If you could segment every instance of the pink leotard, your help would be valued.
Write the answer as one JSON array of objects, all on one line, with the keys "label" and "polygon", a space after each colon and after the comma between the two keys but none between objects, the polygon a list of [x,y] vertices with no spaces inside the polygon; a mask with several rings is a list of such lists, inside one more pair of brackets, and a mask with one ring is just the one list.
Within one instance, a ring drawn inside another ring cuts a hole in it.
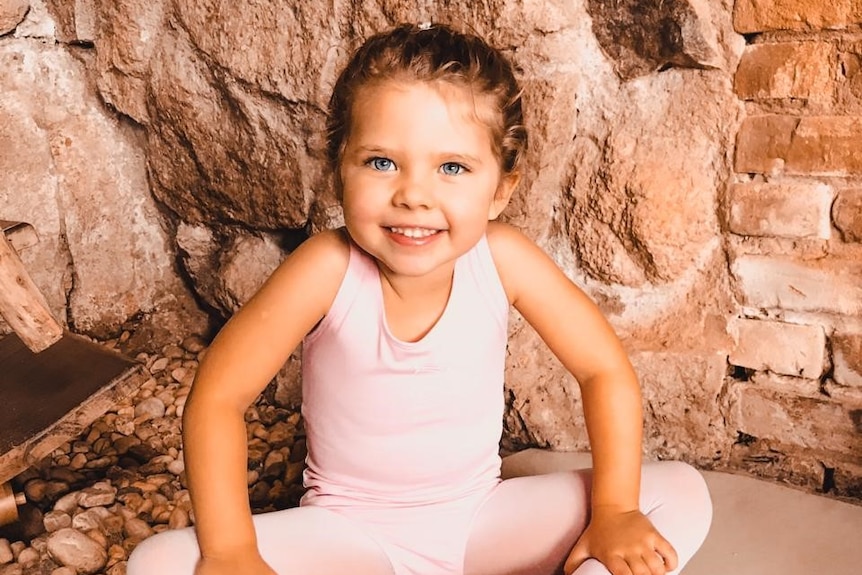
[{"label": "pink leotard", "polygon": [[[442,317],[428,334],[415,344],[397,340],[386,327],[379,273],[374,260],[352,245],[348,269],[329,314],[304,342],[303,407],[310,445],[305,480],[308,490],[299,507],[253,516],[260,554],[279,573],[391,572],[397,575],[462,575],[467,572],[512,573],[558,573],[578,537],[588,524],[591,471],[569,471],[500,481],[498,449],[504,405],[503,381],[508,303],[484,238],[456,262],[451,296]],[[659,462],[643,467],[640,504],[643,512],[677,550],[680,570],[704,540],[711,520],[710,496],[700,473],[679,462]],[[162,532],[144,541],[130,556],[128,575],[191,575],[200,556],[193,528]],[[608,575],[608,569],[591,558],[576,570],[577,575]]]},{"label": "pink leotard", "polygon": [[408,343],[395,338],[387,327],[378,267],[370,257],[352,244],[348,269],[328,315],[303,343],[303,413],[307,429],[309,450],[302,505],[323,506],[360,522],[383,548],[398,574],[461,572],[467,535],[475,512],[499,482],[500,462],[498,451],[504,408],[503,381],[509,304],[499,278],[485,237],[472,249],[457,260],[450,297],[444,312],[429,333],[418,342]]}]

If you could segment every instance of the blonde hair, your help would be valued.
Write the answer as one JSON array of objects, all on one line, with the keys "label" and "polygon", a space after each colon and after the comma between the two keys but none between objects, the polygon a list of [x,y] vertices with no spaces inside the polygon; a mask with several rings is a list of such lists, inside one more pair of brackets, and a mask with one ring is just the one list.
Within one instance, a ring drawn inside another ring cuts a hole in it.
[{"label": "blonde hair", "polygon": [[524,124],[521,100],[522,91],[515,77],[512,65],[504,55],[477,36],[459,32],[446,25],[421,25],[403,24],[385,32],[372,36],[355,52],[337,79],[328,107],[327,130],[327,157],[332,167],[337,171],[349,132],[352,108],[357,93],[362,87],[389,80],[411,80],[429,82],[445,82],[470,89],[475,96],[492,103],[494,113],[480,115],[491,131],[494,150],[505,173],[516,172],[527,146],[527,134]]}]

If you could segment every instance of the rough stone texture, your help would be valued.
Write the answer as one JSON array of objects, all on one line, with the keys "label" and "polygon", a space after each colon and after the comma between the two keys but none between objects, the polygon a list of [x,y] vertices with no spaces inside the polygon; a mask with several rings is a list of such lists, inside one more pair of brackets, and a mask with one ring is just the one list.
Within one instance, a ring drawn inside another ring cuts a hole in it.
[{"label": "rough stone texture", "polygon": [[817,493],[829,493],[858,498],[862,491],[859,480],[860,470],[857,457],[810,449],[801,450],[798,446],[773,440],[764,440],[740,433],[738,441],[733,445],[730,459],[728,464],[731,469],[750,473],[757,476],[795,485]]},{"label": "rough stone texture", "polygon": [[856,115],[862,114],[862,42],[852,36],[848,38],[842,38],[837,44],[838,77],[835,108],[845,113]]},{"label": "rough stone texture", "polygon": [[[728,82],[719,75],[669,72],[623,86],[624,107],[614,121],[611,133],[599,150],[592,149],[589,157],[569,169],[575,175],[569,186],[570,200],[564,204],[571,237],[575,239],[580,264],[597,280],[632,287],[642,287],[649,282],[660,284],[679,279],[686,271],[698,267],[700,259],[717,248],[714,242],[719,232],[715,209],[716,193],[728,176],[724,167],[726,146],[733,138],[728,128],[735,125],[737,110]],[[696,114],[700,122],[689,121]]]},{"label": "rough stone texture", "polygon": [[95,40],[96,54],[97,82],[100,94],[111,107],[145,125],[150,121],[147,107],[147,86],[149,78],[149,63],[156,48],[165,23],[166,11],[166,2],[159,0],[144,2],[133,0],[98,1],[98,28]]},{"label": "rough stone texture", "polygon": [[177,239],[181,256],[199,295],[207,304],[218,311],[222,317],[229,317],[256,292],[286,255],[273,238],[267,235],[253,235],[235,231],[233,236],[216,238],[208,227],[183,224],[178,228]]},{"label": "rough stone texture", "polygon": [[862,388],[862,333],[835,333],[830,340],[833,352],[834,372],[833,376],[836,382],[842,385]]},{"label": "rough stone texture", "polygon": [[779,183],[742,183],[731,186],[729,197],[728,229],[735,234],[758,236],[801,237],[815,237],[829,240],[831,236],[831,213],[833,198],[833,191],[831,186],[821,183],[783,181]]},{"label": "rough stone texture", "polygon": [[603,49],[613,60],[617,73],[625,80],[671,67],[686,68],[721,68],[725,66],[719,28],[712,19],[712,4],[706,0],[626,0],[611,2],[600,0],[588,0],[588,7],[596,36]]},{"label": "rough stone texture", "polygon": [[822,327],[798,325],[785,323],[737,318],[729,326],[736,343],[728,358],[729,364],[757,370],[768,370],[776,373],[814,379],[818,378],[823,374],[826,361],[826,337]]},{"label": "rough stone texture", "polygon": [[846,242],[862,242],[862,189],[847,189],[840,192],[833,206],[832,213],[833,220],[836,228],[840,231],[842,239]]},{"label": "rough stone texture", "polygon": [[760,100],[793,98],[805,100],[826,101],[832,99],[836,86],[836,50],[833,44],[825,42],[785,42],[774,44],[758,44],[747,47],[737,69],[735,77],[735,89],[740,98],[747,100]]},{"label": "rough stone texture", "polygon": [[47,545],[49,554],[63,565],[72,567],[79,573],[91,574],[95,573],[104,567],[107,561],[107,555],[104,549],[95,541],[82,533],[70,528],[65,528],[57,531],[48,538]]},{"label": "rough stone texture", "polygon": [[321,163],[309,146],[314,143],[313,134],[322,132],[322,113],[308,104],[277,98],[257,90],[249,90],[234,78],[221,76],[209,69],[197,48],[183,34],[165,32],[151,64],[151,78],[149,147],[156,196],[190,223],[212,219],[247,224],[260,228],[301,227],[307,220],[313,190],[322,186]]},{"label": "rough stone texture", "polygon": [[782,309],[800,311],[833,313],[854,316],[862,314],[862,260],[846,261],[841,258],[825,258],[813,261],[800,261],[787,257],[751,256],[738,257],[732,264],[731,269],[737,280],[744,304],[755,308]]},{"label": "rough stone texture", "polygon": [[736,0],[734,4],[733,19],[736,31],[743,34],[776,30],[787,30],[802,31],[822,29],[842,29],[862,21],[862,4],[857,0],[839,0],[834,2],[813,0]]},{"label": "rough stone texture", "polygon": [[829,116],[801,117],[779,115],[749,117],[743,122],[738,136],[735,167],[737,172],[774,174],[783,173],[790,175],[851,176],[862,174],[862,149],[858,146],[862,133],[862,117]]},{"label": "rough stone texture", "polygon": [[720,408],[726,369],[726,354],[713,352],[687,353],[635,352],[630,356],[641,381],[644,398],[645,428],[644,433],[646,451],[655,457],[679,459],[710,468],[728,455],[731,444]]},{"label": "rough stone texture", "polygon": [[32,221],[43,240],[26,255],[29,269],[58,316],[86,332],[105,335],[115,332],[123,322],[141,312],[168,312],[184,314],[193,326],[194,307],[170,260],[168,240],[155,205],[148,193],[145,162],[138,133],[105,113],[88,82],[84,66],[63,48],[47,47],[18,40],[0,44],[0,82],[5,86],[0,101],[3,131],[12,130],[4,159],[8,166],[0,183],[5,218]]},{"label": "rough stone texture", "polygon": [[857,429],[858,410],[834,401],[825,396],[815,398],[779,392],[772,389],[765,389],[747,384],[739,384],[731,387],[728,426],[755,438],[796,446],[805,449],[812,449],[850,457],[862,448],[862,438]]},{"label": "rough stone texture", "polygon": [[22,38],[30,38],[48,40],[53,41],[56,36],[57,28],[46,4],[46,0],[29,0],[30,7],[25,16],[24,20],[19,23],[13,33],[13,37]]},{"label": "rough stone texture", "polygon": [[236,238],[223,257],[219,275],[222,279],[223,285],[223,290],[216,294],[217,300],[227,309],[234,312],[254,295],[264,282],[278,266],[284,258],[284,254],[270,237],[243,236]]},{"label": "rough stone texture", "polygon": [[588,449],[589,443],[584,423],[580,392],[577,383],[541,343],[540,338],[519,314],[514,314],[510,325],[509,354],[507,359],[506,408],[504,446],[512,450],[533,445],[568,451]]},{"label": "rough stone texture", "polygon": [[99,0],[45,0],[47,9],[53,18],[55,25],[55,37],[62,42],[92,43],[96,35],[97,18],[96,5]]},{"label": "rough stone texture", "polygon": [[6,34],[15,29],[18,24],[22,22],[30,6],[29,0],[0,0],[0,36]]}]

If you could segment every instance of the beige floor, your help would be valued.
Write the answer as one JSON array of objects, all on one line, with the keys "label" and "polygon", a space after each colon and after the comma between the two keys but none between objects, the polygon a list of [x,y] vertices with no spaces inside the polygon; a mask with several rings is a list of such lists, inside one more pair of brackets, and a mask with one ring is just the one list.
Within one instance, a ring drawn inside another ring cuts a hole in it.
[{"label": "beige floor", "polygon": [[[714,509],[713,525],[703,547],[683,571],[683,575],[862,575],[862,507],[802,492],[768,482],[726,473],[704,472],[713,499]],[[504,477],[584,467],[589,466],[589,455],[577,453],[554,453],[537,450],[529,450],[504,458]]]}]

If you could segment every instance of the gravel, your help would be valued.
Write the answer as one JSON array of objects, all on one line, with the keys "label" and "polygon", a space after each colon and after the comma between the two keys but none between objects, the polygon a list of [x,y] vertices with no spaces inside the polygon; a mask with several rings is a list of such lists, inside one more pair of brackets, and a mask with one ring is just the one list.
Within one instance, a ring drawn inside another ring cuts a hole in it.
[{"label": "gravel", "polygon": [[[180,426],[183,409],[202,354],[206,352],[204,340],[192,335],[178,345],[168,345],[156,354],[141,353],[135,358],[146,366],[151,376],[135,394],[95,421],[78,439],[64,444],[38,464],[12,480],[13,488],[26,494],[29,503],[19,509],[22,518],[18,523],[0,528],[0,575],[62,575],[85,574],[125,575],[127,558],[134,547],[146,537],[165,530],[189,527],[194,519],[185,477]],[[263,395],[246,412],[249,447],[248,484],[253,513],[258,513],[296,506],[303,492],[302,474],[306,452],[305,437],[299,412],[275,406]],[[118,347],[129,335],[107,343],[109,347]]]}]

